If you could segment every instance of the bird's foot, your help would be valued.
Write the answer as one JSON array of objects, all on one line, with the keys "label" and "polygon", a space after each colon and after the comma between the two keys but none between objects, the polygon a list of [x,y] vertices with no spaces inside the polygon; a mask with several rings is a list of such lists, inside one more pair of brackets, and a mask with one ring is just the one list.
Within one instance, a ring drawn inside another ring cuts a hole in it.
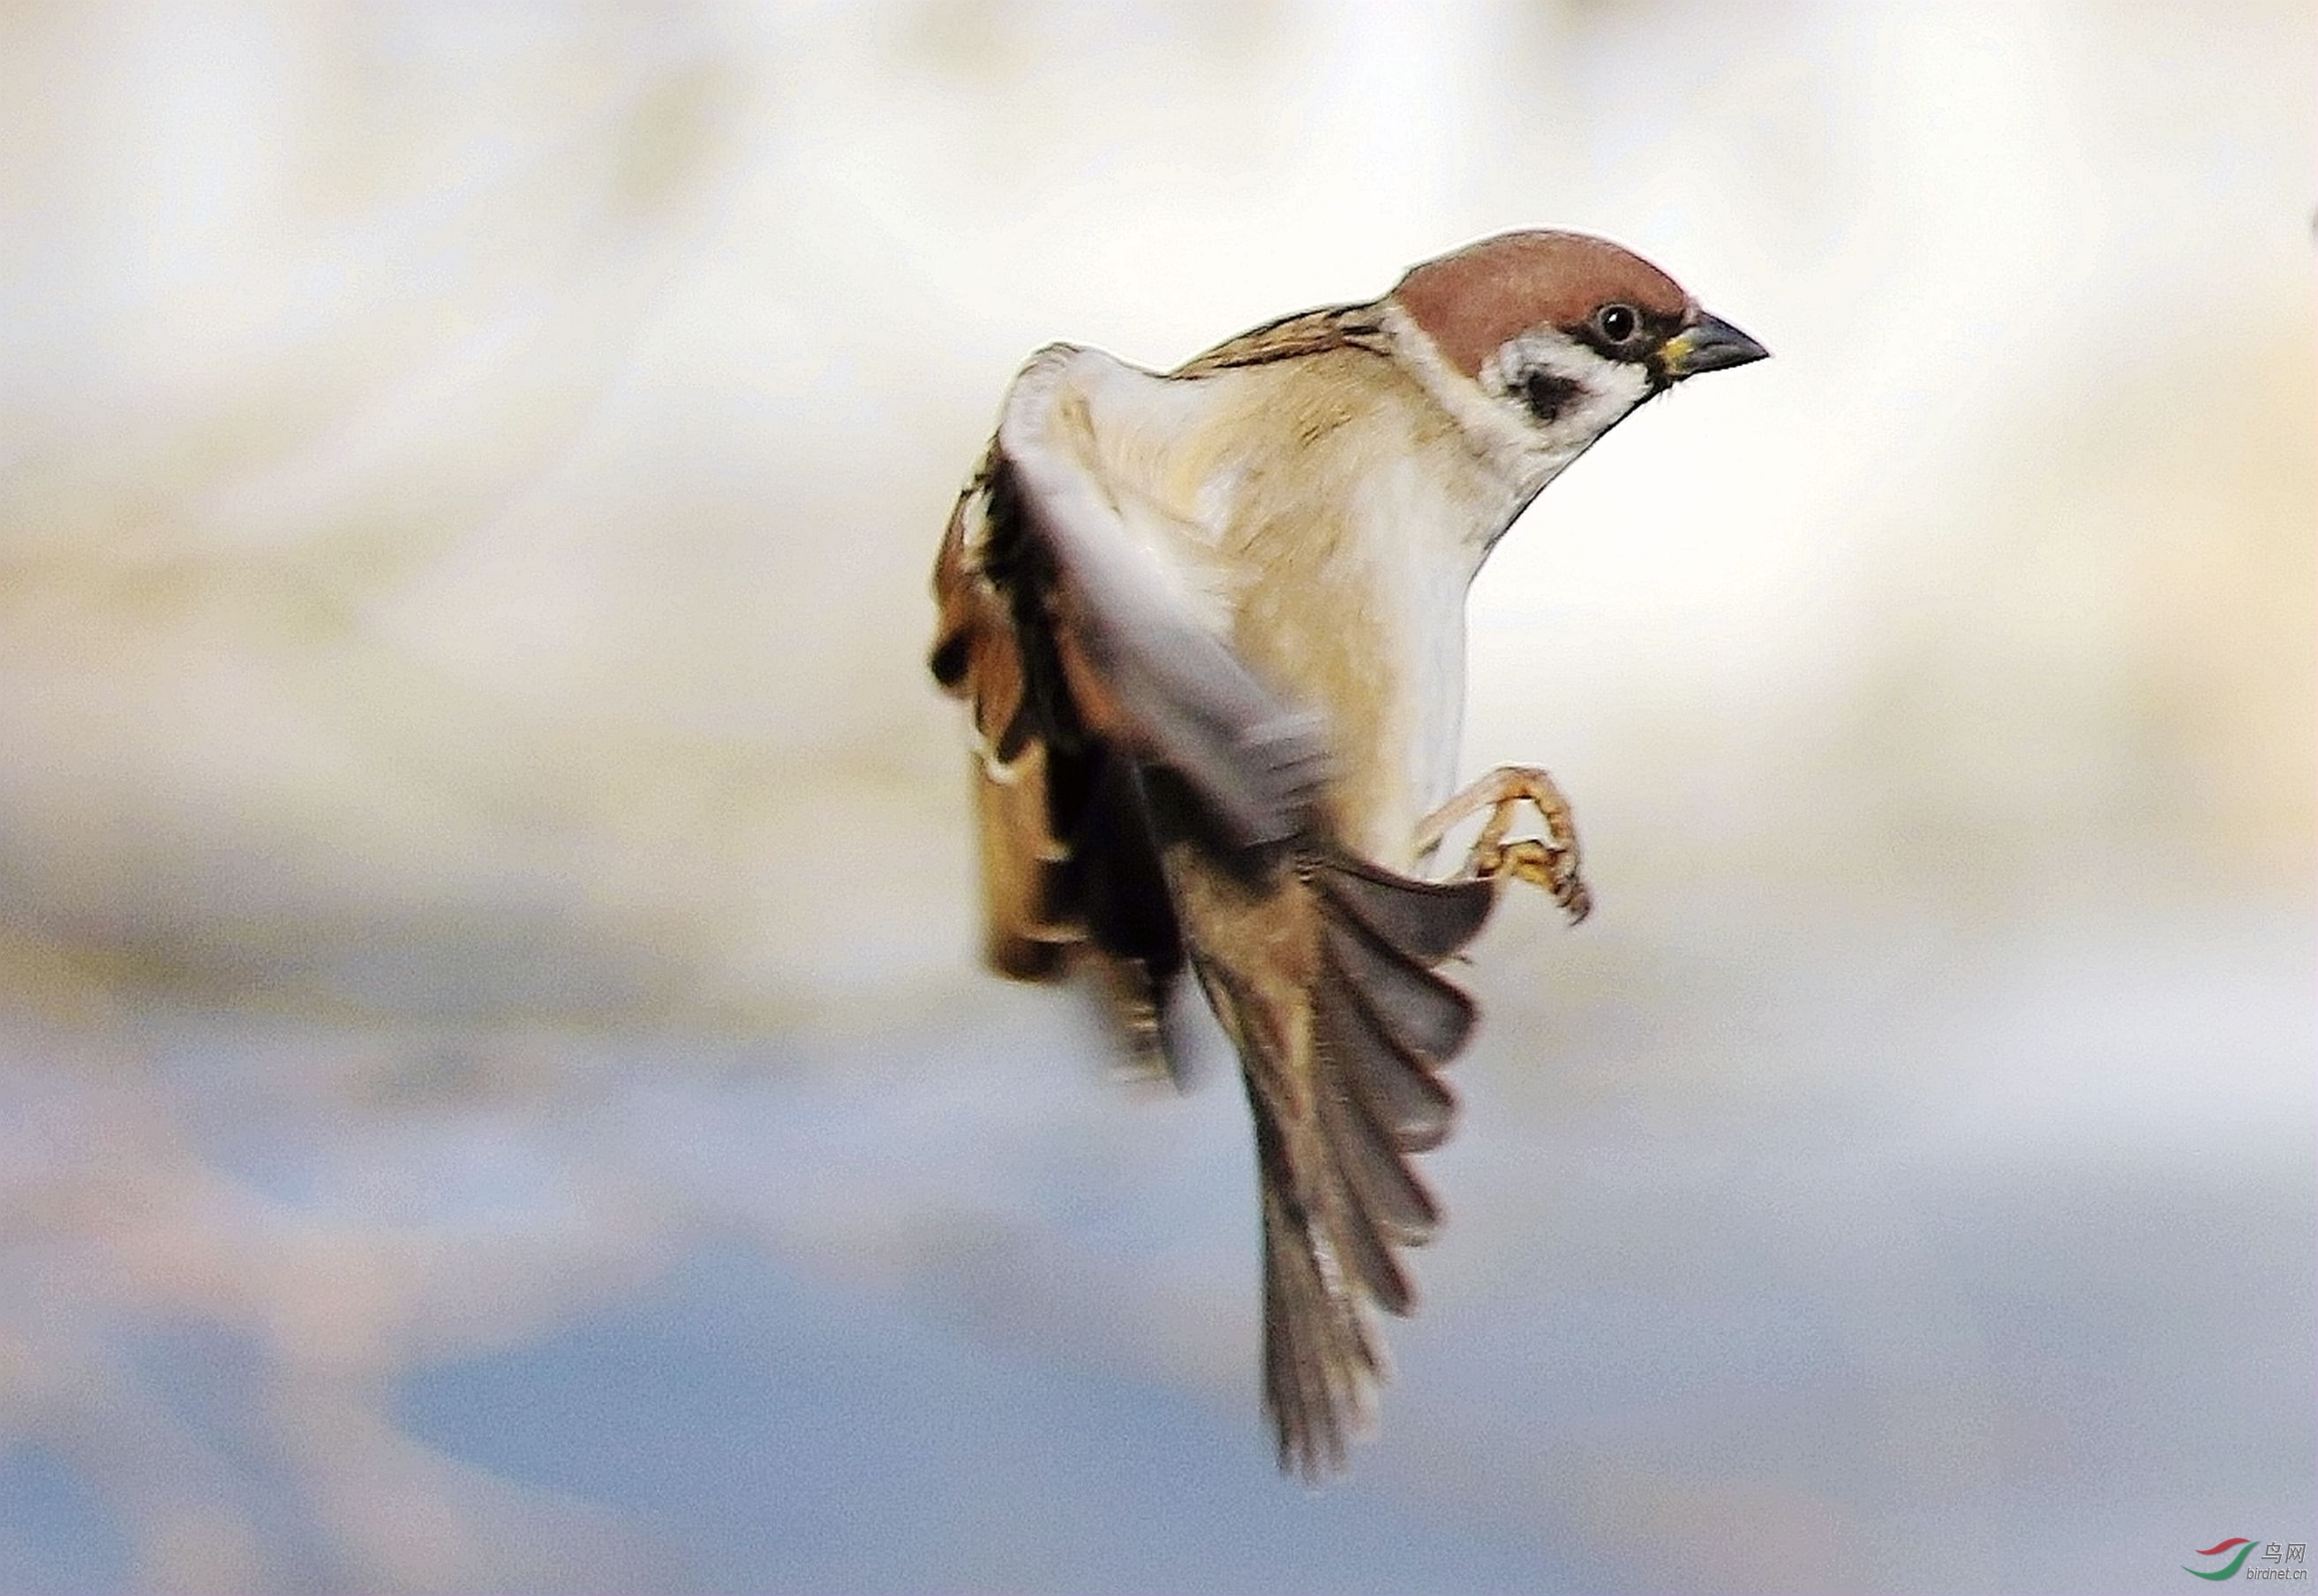
[{"label": "bird's foot", "polygon": [[[1509,766],[1496,768],[1465,788],[1418,824],[1415,850],[1420,857],[1431,853],[1457,823],[1486,810],[1489,813],[1469,849],[1460,874],[1464,878],[1521,879],[1547,889],[1574,924],[1585,919],[1591,908],[1590,893],[1580,874],[1578,846],[1570,806],[1549,774],[1541,767]],[[1542,820],[1542,837],[1509,838],[1522,804],[1533,805]]]}]

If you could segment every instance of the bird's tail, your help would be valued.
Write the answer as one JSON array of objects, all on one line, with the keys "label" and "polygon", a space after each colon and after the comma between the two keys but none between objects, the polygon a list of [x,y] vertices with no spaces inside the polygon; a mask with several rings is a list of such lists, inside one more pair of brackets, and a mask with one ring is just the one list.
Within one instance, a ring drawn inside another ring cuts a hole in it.
[{"label": "bird's tail", "polygon": [[1478,934],[1495,901],[1493,882],[1426,883],[1400,877],[1330,847],[1312,847],[1266,883],[1249,883],[1188,861],[1175,871],[1196,972],[1242,1059],[1255,1124],[1262,1197],[1265,1330],[1263,1391],[1283,1469],[1314,1480],[1343,1466],[1346,1437],[1364,1421],[1386,1365],[1363,1307],[1370,1301],[1405,1315],[1415,1299],[1396,1252],[1427,1240],[1440,1219],[1436,1202],[1411,1168],[1408,1155],[1437,1146],[1451,1128],[1455,1099],[1437,1071],[1466,1045],[1476,1014],[1469,999],[1434,970]]}]

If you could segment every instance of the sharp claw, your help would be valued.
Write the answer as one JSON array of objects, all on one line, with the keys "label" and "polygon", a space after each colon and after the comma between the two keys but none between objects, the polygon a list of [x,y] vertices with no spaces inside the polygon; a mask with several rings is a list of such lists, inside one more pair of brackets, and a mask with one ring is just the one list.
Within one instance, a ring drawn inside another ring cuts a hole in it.
[{"label": "sharp claw", "polygon": [[1556,895],[1557,901],[1564,910],[1569,923],[1574,926],[1586,919],[1592,908],[1590,892],[1583,882],[1576,876],[1573,871]]},{"label": "sharp claw", "polygon": [[[1420,854],[1438,847],[1460,820],[1478,811],[1488,815],[1467,854],[1463,878],[1501,880],[1508,876],[1530,882],[1548,891],[1573,925],[1589,915],[1593,902],[1580,874],[1577,841],[1566,799],[1544,771],[1525,767],[1504,767],[1496,772],[1494,790],[1486,780],[1451,800],[1419,824],[1415,846]],[[1544,835],[1507,838],[1523,803],[1537,811]]]}]

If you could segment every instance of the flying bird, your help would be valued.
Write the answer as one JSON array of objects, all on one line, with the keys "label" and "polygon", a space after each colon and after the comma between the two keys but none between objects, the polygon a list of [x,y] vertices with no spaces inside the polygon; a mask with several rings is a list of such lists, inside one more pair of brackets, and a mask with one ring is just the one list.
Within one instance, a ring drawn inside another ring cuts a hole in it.
[{"label": "flying bird", "polygon": [[[1293,314],[1238,336],[1164,374],[1065,343],[1036,353],[1005,395],[995,436],[953,510],[936,562],[934,677],[970,707],[988,964],[1020,981],[1090,980],[1132,1055],[1156,1070],[1177,1063],[1168,998],[1188,967],[1240,1058],[1259,1157],[1264,1319],[1262,1387],[1282,1469],[1313,1480],[1342,1469],[1347,1436],[1365,1423],[1385,1364],[1369,1307],[1407,1314],[1415,1297],[1398,1253],[1432,1235],[1441,1211],[1409,1161],[1446,1137],[1455,1103],[1440,1073],[1473,1030],[1474,1004],[1437,970],[1480,931],[1503,880],[1536,882],[1576,920],[1589,909],[1569,808],[1543,769],[1504,767],[1458,791],[1468,588],[1497,541],[1544,487],[1641,402],[1690,376],[1761,360],[1767,352],[1647,262],[1612,242],[1565,231],[1516,231],[1415,266],[1379,300]],[[1460,868],[1429,880],[1444,837],[1474,814],[1487,817]]]}]

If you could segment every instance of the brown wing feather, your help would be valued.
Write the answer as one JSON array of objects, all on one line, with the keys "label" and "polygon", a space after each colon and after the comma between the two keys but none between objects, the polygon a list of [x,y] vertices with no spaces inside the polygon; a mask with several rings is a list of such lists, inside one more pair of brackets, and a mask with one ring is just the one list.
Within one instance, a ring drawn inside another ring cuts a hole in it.
[{"label": "brown wing feather", "polygon": [[930,668],[945,690],[967,703],[977,743],[970,767],[983,886],[984,960],[997,973],[1020,981],[1053,981],[1086,966],[1130,1054],[1146,1067],[1173,1069],[1162,1024],[1168,991],[1183,964],[1181,943],[1131,766],[1105,736],[1118,713],[1068,631],[1059,623],[1048,563],[1028,546],[1003,462],[993,448],[955,506],[936,563],[933,584],[939,620]]},{"label": "brown wing feather", "polygon": [[1235,336],[1181,365],[1172,374],[1176,377],[1197,377],[1235,368],[1317,354],[1351,345],[1387,352],[1378,305],[1329,306],[1284,317]]},{"label": "brown wing feather", "polygon": [[933,583],[939,624],[930,665],[939,685],[969,707],[976,744],[971,769],[983,884],[984,957],[993,970],[1017,980],[1053,979],[1061,971],[1063,947],[1075,937],[1065,892],[1067,850],[1050,823],[1046,744],[1033,734],[1027,707],[1025,661],[1015,632],[1011,599],[993,579],[984,564],[991,462],[987,460],[955,505],[937,559]]}]

